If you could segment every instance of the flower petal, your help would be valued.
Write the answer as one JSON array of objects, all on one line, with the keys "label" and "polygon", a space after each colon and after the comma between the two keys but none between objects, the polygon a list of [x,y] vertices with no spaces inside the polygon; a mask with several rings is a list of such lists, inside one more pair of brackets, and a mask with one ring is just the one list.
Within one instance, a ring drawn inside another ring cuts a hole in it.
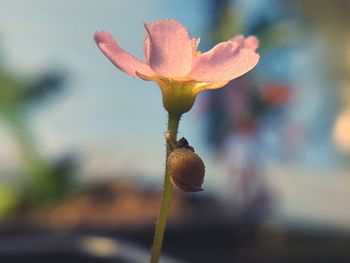
[{"label": "flower petal", "polygon": [[192,89],[193,94],[197,95],[199,93],[204,90],[217,89],[222,87],[226,85],[229,81],[224,81],[226,82],[210,83],[199,83]]},{"label": "flower petal", "polygon": [[150,24],[145,24],[145,27],[148,33],[150,42],[149,51],[149,64],[153,70],[163,77],[174,78],[186,76],[191,69],[193,53],[192,47],[193,43],[186,28],[176,21],[172,20],[163,20],[159,21],[156,21]]},{"label": "flower petal", "polygon": [[253,48],[248,48],[249,45],[253,46],[253,40],[248,40],[246,49],[246,42],[241,42],[237,40],[232,41],[222,42],[209,51],[196,56],[193,60],[193,65],[192,70],[189,75],[189,77],[199,82],[214,83],[225,83],[244,74],[253,68],[259,60],[259,55],[255,52]]},{"label": "flower petal", "polygon": [[150,67],[150,66],[136,58],[119,47],[119,46],[109,33],[105,31],[99,31],[94,34],[94,39],[99,48],[108,59],[117,67],[132,77],[136,77],[136,71],[141,73],[142,75],[149,76],[155,76],[156,74]]},{"label": "flower petal", "polygon": [[229,41],[237,43],[241,48],[244,47],[244,43],[245,37],[241,34],[239,35],[238,35],[230,39]]},{"label": "flower petal", "polygon": [[144,54],[146,59],[146,63],[149,64],[150,52],[150,41],[149,36],[147,33],[144,39]]},{"label": "flower petal", "polygon": [[235,42],[239,44],[241,48],[246,48],[251,49],[255,51],[258,47],[259,46],[259,42],[257,38],[254,36],[249,36],[246,38],[242,35],[238,35],[231,39],[230,40],[230,41]]}]

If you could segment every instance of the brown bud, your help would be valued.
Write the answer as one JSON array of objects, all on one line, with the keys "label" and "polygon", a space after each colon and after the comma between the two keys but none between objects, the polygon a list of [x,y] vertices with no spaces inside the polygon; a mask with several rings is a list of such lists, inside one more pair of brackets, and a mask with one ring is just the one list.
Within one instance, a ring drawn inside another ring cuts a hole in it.
[{"label": "brown bud", "polygon": [[199,156],[195,153],[189,149],[185,148],[179,148],[172,151],[169,156],[167,163],[168,167],[168,171],[171,179],[172,184],[177,188],[185,192],[193,192],[202,191],[201,185],[202,185],[204,179],[205,167],[203,162]]}]

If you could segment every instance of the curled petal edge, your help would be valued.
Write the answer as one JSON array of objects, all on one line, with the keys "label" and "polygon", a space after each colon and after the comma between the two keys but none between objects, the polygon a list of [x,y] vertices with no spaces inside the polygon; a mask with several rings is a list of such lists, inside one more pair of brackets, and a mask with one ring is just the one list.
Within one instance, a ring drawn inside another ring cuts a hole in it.
[{"label": "curled petal edge", "polygon": [[94,39],[97,45],[104,55],[118,68],[129,75],[135,77],[137,71],[144,75],[148,76],[152,76],[157,74],[150,68],[150,66],[136,58],[121,48],[109,33],[105,31],[99,31],[94,34]]}]

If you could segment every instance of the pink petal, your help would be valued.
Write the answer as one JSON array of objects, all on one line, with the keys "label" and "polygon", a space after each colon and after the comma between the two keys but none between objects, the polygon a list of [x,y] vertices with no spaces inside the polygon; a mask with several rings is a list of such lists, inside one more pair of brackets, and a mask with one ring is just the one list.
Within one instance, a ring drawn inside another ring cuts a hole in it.
[{"label": "pink petal", "polygon": [[136,75],[136,71],[146,76],[155,76],[156,74],[150,67],[150,66],[141,61],[125,51],[119,47],[119,46],[109,33],[104,31],[94,33],[94,39],[99,48],[108,59],[117,67],[121,70],[133,77],[137,76]]},{"label": "pink petal", "polygon": [[238,35],[231,39],[230,40],[230,41],[238,43],[241,46],[239,47],[246,48],[255,50],[258,48],[259,44],[259,42],[257,38],[253,36],[249,36],[246,38],[242,35]]},{"label": "pink petal", "polygon": [[259,42],[257,38],[253,36],[249,36],[245,39],[244,48],[246,48],[251,49],[255,51],[258,47],[259,46]]},{"label": "pink petal", "polygon": [[[246,42],[239,39],[219,43],[211,50],[195,57],[193,61],[193,67],[189,77],[199,82],[214,83],[224,83],[240,76],[244,74],[253,68],[259,60],[259,55],[251,48],[246,48]],[[247,47],[250,45],[252,40],[248,40]]]},{"label": "pink petal", "polygon": [[234,42],[238,44],[239,44],[240,47],[243,47],[244,45],[245,38],[244,36],[240,34],[241,35],[238,35],[230,39],[229,41]]},{"label": "pink petal", "polygon": [[159,21],[156,21],[150,24],[145,24],[145,27],[148,33],[150,42],[149,51],[149,64],[153,70],[163,77],[174,78],[186,76],[191,69],[193,53],[192,46],[192,41],[186,28],[176,21],[172,20],[163,20]]},{"label": "pink petal", "polygon": [[144,54],[146,59],[146,63],[149,64],[150,52],[150,41],[149,36],[147,33],[144,39]]}]

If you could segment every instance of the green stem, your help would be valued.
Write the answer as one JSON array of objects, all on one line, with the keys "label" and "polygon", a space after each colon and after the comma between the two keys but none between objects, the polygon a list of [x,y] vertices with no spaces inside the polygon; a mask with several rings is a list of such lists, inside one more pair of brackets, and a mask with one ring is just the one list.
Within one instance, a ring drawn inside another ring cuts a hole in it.
[{"label": "green stem", "polygon": [[[151,251],[151,255],[150,262],[153,263],[158,263],[161,251],[164,235],[168,214],[170,203],[172,188],[170,177],[167,170],[167,161],[170,151],[168,144],[166,144],[166,154],[165,173],[163,191],[160,209],[157,223],[156,224],[155,234]],[[177,115],[169,113],[168,118],[168,131],[170,140],[176,140],[179,123],[182,114]]]}]

